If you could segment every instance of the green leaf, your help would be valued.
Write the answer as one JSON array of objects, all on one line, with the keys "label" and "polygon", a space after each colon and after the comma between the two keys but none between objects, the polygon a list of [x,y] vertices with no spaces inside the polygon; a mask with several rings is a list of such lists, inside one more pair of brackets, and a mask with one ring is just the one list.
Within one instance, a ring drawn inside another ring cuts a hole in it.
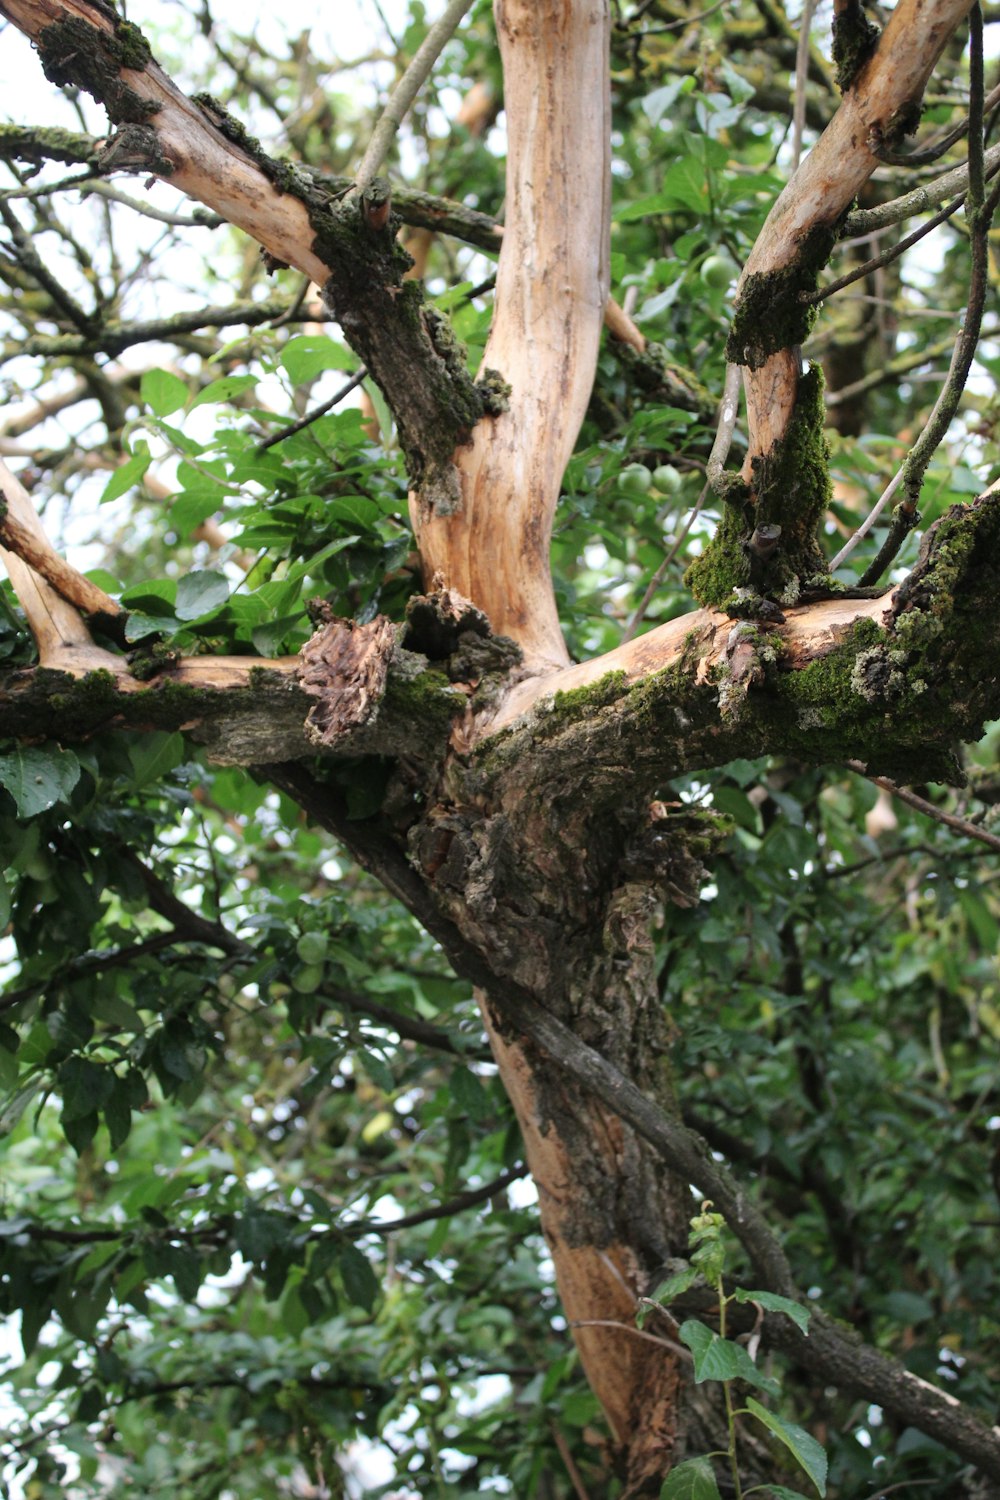
[{"label": "green leaf", "polygon": [[123,464],[117,468],[100,497],[100,503],[104,504],[118,498],[125,493],[134,485],[140,482],[153,460],[146,443],[138,442],[134,454]]},{"label": "green leaf", "polygon": [[173,635],[178,627],[177,617],[160,615],[155,616],[140,612],[130,612],[126,621],[125,636],[127,642],[135,643],[154,635]]},{"label": "green leaf", "polygon": [[659,1285],[648,1300],[655,1302],[660,1305],[665,1305],[691,1287],[700,1273],[696,1267],[689,1266],[675,1274]]},{"label": "green leaf", "polygon": [[735,1300],[740,1303],[755,1302],[767,1310],[783,1312],[796,1323],[801,1330],[806,1334],[811,1315],[811,1311],[794,1300],[769,1292],[739,1288],[734,1293]]},{"label": "green leaf", "polygon": [[708,1458],[695,1458],[684,1461],[673,1469],[660,1490],[660,1500],[721,1500],[720,1492]]},{"label": "green leaf", "polygon": [[200,392],[190,404],[190,411],[204,405],[231,401],[234,396],[257,385],[257,377],[249,374],[223,376],[213,381]]},{"label": "green leaf", "polygon": [[814,1484],[820,1496],[825,1495],[828,1462],[825,1450],[811,1435],[795,1425],[784,1421],[773,1414],[752,1398],[747,1398],[746,1408],[787,1447]]},{"label": "green leaf", "polygon": [[189,573],[180,579],[177,588],[176,613],[179,620],[192,621],[204,617],[226,602],[230,593],[230,584],[224,575],[214,570],[203,570]]},{"label": "green leaf", "polygon": [[339,1254],[339,1266],[345,1292],[350,1302],[370,1312],[372,1308],[379,1289],[379,1284],[366,1257],[352,1244],[344,1243]]},{"label": "green leaf", "polygon": [[302,335],[289,340],[282,350],[279,361],[295,385],[307,383],[326,370],[354,370],[357,364],[356,356],[327,335]]},{"label": "green leaf", "polygon": [[779,1392],[778,1384],[759,1370],[743,1347],[721,1337],[695,1320],[688,1320],[679,1328],[679,1337],[693,1352],[696,1384],[709,1380],[722,1381],[740,1379],[776,1396]]},{"label": "green leaf", "polygon": [[0,755],[0,782],[13,797],[20,817],[31,818],[66,799],[78,782],[81,769],[79,761],[73,752],[56,748],[16,746],[9,754]]},{"label": "green leaf", "polygon": [[130,744],[128,754],[133,770],[135,787],[140,788],[160,779],[185,759],[186,749],[183,736],[175,732],[153,732]]},{"label": "green leaf", "polygon": [[187,384],[172,372],[160,369],[146,370],[141,379],[140,392],[142,400],[149,406],[156,416],[164,417],[186,405],[189,393]]}]

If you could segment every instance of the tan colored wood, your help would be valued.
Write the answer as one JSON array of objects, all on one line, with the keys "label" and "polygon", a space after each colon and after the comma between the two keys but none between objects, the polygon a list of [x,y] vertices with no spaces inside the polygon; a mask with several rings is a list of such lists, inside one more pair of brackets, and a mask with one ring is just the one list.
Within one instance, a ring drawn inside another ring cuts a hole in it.
[{"label": "tan colored wood", "polygon": [[[893,121],[905,107],[919,105],[926,83],[950,37],[971,9],[970,0],[900,0],[890,17],[876,51],[846,94],[836,115],[777,200],[743,270],[736,297],[751,275],[770,272],[794,262],[804,238],[818,225],[835,226],[879,163],[872,146],[892,133]],[[777,352],[759,371],[745,373],[749,446],[746,475],[753,455],[767,452],[775,439],[785,434],[793,412],[798,383],[798,360],[789,350]]]},{"label": "tan colored wood", "polygon": [[[675,619],[602,656],[542,678],[528,679],[514,686],[496,710],[479,721],[474,738],[476,742],[511,725],[541,703],[560,693],[591,685],[612,672],[622,672],[628,684],[634,683],[672,666],[694,647],[701,658],[703,675],[726,656],[727,642],[737,622],[716,610],[702,609]],[[784,644],[783,661],[798,669],[833,648],[858,619],[880,620],[890,607],[891,594],[875,599],[833,599],[786,611],[786,624],[767,628]]]},{"label": "tan colored wood", "polygon": [[439,514],[414,503],[414,520],[428,585],[437,572],[487,613],[495,630],[519,641],[530,671],[541,672],[565,665],[568,659],[557,616],[549,568],[552,522],[562,477],[590,396],[608,287],[609,173],[608,5],[590,0],[571,0],[557,7],[540,7],[531,0],[497,0],[496,15],[505,75],[505,104],[508,122],[507,219],[500,254],[494,323],[483,359],[484,367],[497,369],[512,388],[507,413],[478,423],[470,445],[454,454],[461,485],[461,505],[452,515]]}]

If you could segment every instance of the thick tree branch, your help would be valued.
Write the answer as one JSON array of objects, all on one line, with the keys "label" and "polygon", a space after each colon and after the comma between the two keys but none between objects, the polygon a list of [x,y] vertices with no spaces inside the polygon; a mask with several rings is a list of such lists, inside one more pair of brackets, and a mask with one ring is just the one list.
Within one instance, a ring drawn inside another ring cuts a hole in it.
[{"label": "thick tree branch", "polygon": [[485,610],[496,632],[516,638],[534,671],[567,662],[552,593],[548,557],[552,520],[561,479],[590,395],[608,283],[609,166],[608,15],[607,1],[572,0],[556,14],[539,10],[530,0],[497,0],[497,24],[505,72],[505,101],[508,121],[507,216],[499,265],[494,323],[483,359],[484,367],[495,368],[511,387],[508,410],[477,427],[470,446],[454,454],[462,493],[450,509],[417,500],[412,511],[428,582],[439,570],[450,585]]},{"label": "thick tree branch", "polygon": [[740,279],[729,356],[745,365],[750,446],[745,475],[751,478],[753,457],[766,454],[788,432],[798,392],[799,360],[795,350],[809,330],[809,318],[803,313],[796,328],[794,318],[779,316],[782,300],[815,286],[815,278],[834,246],[839,221],[877,165],[876,144],[896,138],[916,116],[923,89],[949,37],[970,10],[970,0],[902,0],[892,13],[873,55],[853,80],[835,117],[773,207]]}]

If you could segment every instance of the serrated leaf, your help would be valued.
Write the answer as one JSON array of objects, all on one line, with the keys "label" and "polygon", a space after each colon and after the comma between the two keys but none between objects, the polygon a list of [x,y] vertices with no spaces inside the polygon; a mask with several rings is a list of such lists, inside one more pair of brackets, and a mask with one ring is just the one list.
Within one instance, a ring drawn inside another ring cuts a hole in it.
[{"label": "serrated leaf", "polygon": [[753,1385],[773,1396],[780,1392],[776,1382],[763,1374],[753,1362],[743,1347],[721,1337],[696,1320],[688,1320],[679,1328],[679,1338],[693,1352],[696,1384],[710,1380],[723,1381],[738,1379]]},{"label": "serrated leaf", "polygon": [[763,1423],[789,1450],[814,1484],[820,1496],[825,1496],[828,1462],[825,1450],[811,1435],[796,1425],[785,1422],[752,1398],[747,1398],[746,1408]]},{"label": "serrated leaf", "polygon": [[135,453],[123,464],[116,469],[100,497],[101,504],[115,500],[125,493],[134,485],[140,482],[148,469],[152,459],[147,443],[137,443]]},{"label": "serrated leaf", "polygon": [[736,1301],[740,1303],[755,1302],[769,1311],[779,1311],[784,1313],[796,1323],[803,1333],[807,1333],[811,1313],[809,1309],[791,1299],[773,1293],[755,1290],[750,1290],[739,1288],[734,1295]]},{"label": "serrated leaf", "polygon": [[140,392],[142,400],[149,406],[156,416],[164,417],[186,405],[189,393],[187,383],[171,372],[161,369],[147,370],[141,378]]},{"label": "serrated leaf", "polygon": [[720,1492],[708,1458],[696,1458],[682,1462],[673,1469],[661,1489],[660,1500],[721,1500]]},{"label": "serrated leaf", "polygon": [[81,769],[77,756],[70,751],[54,748],[18,746],[8,754],[0,755],[0,782],[13,797],[20,817],[31,818],[48,809],[66,798],[77,784]]},{"label": "serrated leaf", "polygon": [[207,615],[227,601],[230,591],[230,584],[224,575],[214,570],[202,570],[188,573],[178,581],[175,610],[178,619],[192,621]]}]

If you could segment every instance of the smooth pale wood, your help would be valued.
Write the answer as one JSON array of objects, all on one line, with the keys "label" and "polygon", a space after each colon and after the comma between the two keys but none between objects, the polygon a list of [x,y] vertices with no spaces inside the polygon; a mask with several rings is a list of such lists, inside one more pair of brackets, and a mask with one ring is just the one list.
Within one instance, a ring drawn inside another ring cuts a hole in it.
[{"label": "smooth pale wood", "polygon": [[[217,212],[260,242],[272,255],[302,271],[321,286],[330,277],[330,269],[311,251],[315,235],[302,202],[291,194],[281,194],[240,147],[224,137],[201,109],[183,94],[153,61],[141,72],[122,70],[122,79],[141,97],[161,105],[149,122],[156,132],[159,152],[173,167],[172,173],[149,171]],[[0,11],[31,39],[36,41],[43,30],[58,20],[73,17],[111,34],[113,24],[84,0],[3,0]]]},{"label": "smooth pale wood", "polygon": [[[920,101],[925,85],[951,35],[971,10],[970,0],[899,0],[875,52],[843,99],[840,109],[775,203],[746,264],[736,297],[749,276],[781,268],[794,260],[804,237],[818,225],[833,225],[848,208],[879,163],[870,143],[890,131],[891,122],[901,108]],[[792,416],[798,386],[799,360],[789,351],[779,351],[758,372],[745,371],[749,448],[744,474],[750,477],[752,456],[767,452],[777,438],[784,436]]]},{"label": "smooth pale wood", "polygon": [[[602,656],[539,679],[528,679],[513,686],[496,710],[478,721],[473,742],[478,742],[507,727],[556,694],[591,685],[612,672],[622,672],[630,685],[678,663],[691,649],[697,649],[703,675],[724,658],[731,633],[740,623],[717,611],[701,609],[679,617]],[[799,668],[833,648],[856,621],[867,618],[879,622],[891,606],[891,593],[875,599],[832,599],[786,611],[786,624],[767,628],[784,645],[783,663]]]},{"label": "smooth pale wood", "polygon": [[462,502],[452,515],[440,515],[414,498],[412,512],[428,586],[436,574],[487,613],[494,629],[519,641],[531,672],[549,671],[568,662],[551,585],[549,553],[553,516],[561,482],[591,392],[608,288],[610,106],[608,72],[609,12],[606,0],[571,0],[559,5],[538,5],[535,0],[497,0],[496,13],[504,71],[508,128],[507,217],[500,253],[494,321],[482,365],[499,371],[512,388],[508,412],[478,423],[470,445],[455,452]]},{"label": "smooth pale wood", "polygon": [[7,466],[0,459],[0,493],[6,505],[6,514],[0,521],[0,540],[8,553],[13,553],[50,584],[61,597],[90,614],[105,614],[113,618],[123,612],[117,602],[75,569],[53,549],[44,532],[28,493]]}]

